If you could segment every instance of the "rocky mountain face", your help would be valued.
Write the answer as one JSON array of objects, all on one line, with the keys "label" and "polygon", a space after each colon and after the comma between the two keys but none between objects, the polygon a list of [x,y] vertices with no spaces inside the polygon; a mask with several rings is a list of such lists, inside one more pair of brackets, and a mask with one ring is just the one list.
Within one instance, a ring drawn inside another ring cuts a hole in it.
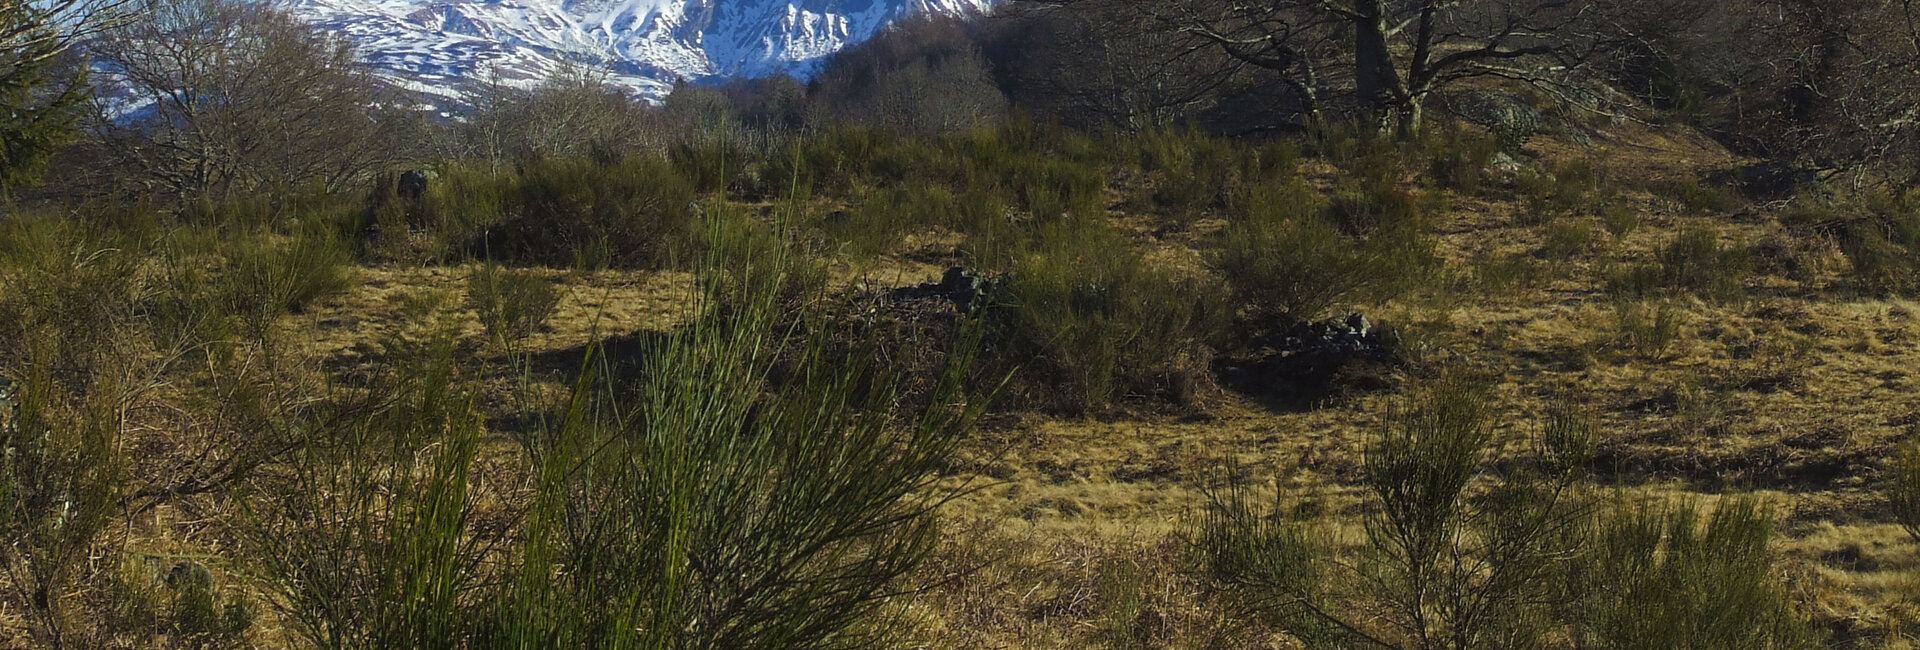
[{"label": "rocky mountain face", "polygon": [[606,74],[609,81],[649,98],[662,97],[676,81],[785,72],[803,77],[814,71],[827,55],[867,38],[893,20],[924,12],[956,14],[986,10],[995,0],[288,0],[288,9],[319,26],[351,36],[365,58],[383,77],[441,103],[460,104],[479,88],[494,82],[524,87],[571,63]]}]

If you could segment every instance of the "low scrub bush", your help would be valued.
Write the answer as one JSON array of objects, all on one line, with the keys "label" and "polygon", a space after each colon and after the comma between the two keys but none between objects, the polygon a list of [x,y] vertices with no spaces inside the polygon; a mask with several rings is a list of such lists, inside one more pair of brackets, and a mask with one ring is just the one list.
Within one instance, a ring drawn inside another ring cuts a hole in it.
[{"label": "low scrub bush", "polygon": [[1399,143],[1377,126],[1361,120],[1347,121],[1328,120],[1315,122],[1308,130],[1306,141],[1307,151],[1368,181],[1391,179],[1398,174],[1401,155]]},{"label": "low scrub bush", "polygon": [[1457,126],[1428,132],[1422,141],[1422,148],[1426,151],[1429,177],[1446,189],[1471,194],[1481,192],[1485,171],[1500,150],[1499,139],[1473,133]]},{"label": "low scrub bush", "polygon": [[657,161],[641,158],[614,165],[583,162],[534,163],[522,172],[509,199],[506,216],[484,234],[482,249],[490,258],[527,263],[594,268],[662,268],[685,262],[692,187],[682,176]]},{"label": "low scrub bush", "polygon": [[1432,240],[1421,229],[1417,206],[1394,199],[1396,219],[1361,236],[1344,232],[1335,219],[1328,219],[1320,206],[1318,195],[1297,180],[1281,187],[1256,189],[1242,203],[1245,211],[1235,215],[1222,235],[1212,263],[1231,289],[1235,304],[1258,322],[1278,328],[1322,316],[1346,302],[1385,299],[1403,290],[1435,265]]},{"label": "low scrub bush", "polygon": [[1768,544],[1774,523],[1757,500],[1730,497],[1709,513],[1692,506],[1617,505],[1599,508],[1580,487],[1597,440],[1592,413],[1563,402],[1544,422],[1529,454],[1494,462],[1500,445],[1489,421],[1484,384],[1455,376],[1429,386],[1375,434],[1364,455],[1365,485],[1373,506],[1366,511],[1360,549],[1346,551],[1311,508],[1290,507],[1284,496],[1271,507],[1259,506],[1244,482],[1232,479],[1186,533],[1197,569],[1220,589],[1225,602],[1258,621],[1287,631],[1310,647],[1457,648],[1541,647],[1570,642],[1574,647],[1803,648],[1816,640],[1776,576]]},{"label": "low scrub bush", "polygon": [[512,349],[521,341],[538,331],[558,306],[560,297],[553,284],[536,271],[505,269],[493,264],[482,264],[472,269],[468,279],[466,305],[475,311],[489,339],[502,348]]},{"label": "low scrub bush", "polygon": [[1743,281],[1752,264],[1752,257],[1746,246],[1724,246],[1715,231],[1704,228],[1691,228],[1684,230],[1659,251],[1654,262],[1630,265],[1614,276],[1609,286],[1618,296],[1640,296],[1685,291],[1705,299],[1725,301],[1735,300],[1744,295]]},{"label": "low scrub bush", "polygon": [[455,263],[474,257],[475,242],[482,241],[486,229],[501,221],[506,213],[516,174],[513,167],[496,161],[492,163],[444,167],[431,179],[423,196],[410,200],[376,194],[363,221],[374,228],[376,235],[363,252],[378,259],[413,260],[443,263]]},{"label": "low scrub bush", "polygon": [[1525,293],[1541,288],[1553,277],[1553,263],[1534,255],[1524,254],[1499,255],[1484,254],[1475,256],[1471,261],[1470,275],[1475,287],[1488,294],[1496,294],[1516,292]]},{"label": "low scrub bush", "polygon": [[823,223],[829,236],[861,255],[872,255],[886,252],[904,236],[942,225],[941,221],[955,208],[958,198],[947,188],[923,184],[908,184],[870,192],[848,210],[830,215]]},{"label": "low scrub bush", "polygon": [[166,609],[167,620],[164,625],[170,633],[187,647],[209,649],[246,647],[247,633],[253,626],[256,615],[251,599],[244,593],[222,594],[210,568],[193,560],[179,560],[167,569],[162,581],[172,598]]},{"label": "low scrub bush", "polygon": [[1292,178],[1298,175],[1302,152],[1300,146],[1295,141],[1282,139],[1252,147],[1244,162],[1246,175],[1262,182],[1270,182]]},{"label": "low scrub bush", "polygon": [[118,331],[132,324],[139,310],[143,286],[138,283],[142,243],[89,222],[39,215],[24,215],[0,220],[0,344],[0,369],[13,374],[15,380],[45,364],[59,380],[86,380],[102,365],[115,361],[132,341],[115,341]]},{"label": "low scrub bush", "polygon": [[1374,288],[1375,278],[1359,271],[1371,261],[1371,257],[1329,225],[1311,218],[1281,222],[1237,227],[1226,234],[1216,264],[1234,290],[1237,304],[1248,306],[1257,320],[1274,322],[1280,326],[1321,316],[1343,301],[1363,297]]},{"label": "low scrub bush", "polygon": [[[820,329],[789,331],[777,316],[779,275],[726,266],[702,264],[703,301],[720,301],[727,309],[693,308],[701,317],[644,354],[641,377],[631,391],[614,390],[594,375],[583,375],[573,396],[526,439],[536,487],[513,555],[519,560],[505,580],[478,638],[491,647],[884,647],[890,645],[889,601],[933,550],[937,532],[930,511],[942,498],[931,484],[981,405],[958,393],[966,355],[956,355],[935,396],[921,412],[896,412],[888,369],[867,364],[874,356],[829,354]],[[762,257],[754,262],[780,269],[779,257]]]},{"label": "low scrub bush", "polygon": [[833,126],[816,130],[789,143],[788,150],[770,158],[771,175],[810,190],[808,194],[834,196],[851,194],[860,186],[868,182],[869,172],[882,153],[899,147],[899,134],[892,131],[842,126]]},{"label": "low scrub bush", "polygon": [[1108,208],[1104,155],[1089,137],[1016,122],[997,128],[977,128],[918,139],[858,137],[851,131],[833,130],[793,146],[799,150],[787,164],[806,183],[828,183],[830,198],[851,204],[822,223],[829,236],[852,245],[856,253],[878,253],[906,233],[941,226],[979,240],[999,240],[1019,235],[1013,228],[1063,219],[1100,220]]},{"label": "low scrub bush", "polygon": [[[731,137],[723,130],[718,136],[710,135],[674,145],[670,151],[671,169],[691,184],[692,189],[702,194],[724,197],[730,192],[745,191],[752,192],[762,189],[748,172],[756,168],[760,156],[743,138]],[[778,181],[788,181],[790,178],[764,179],[771,185]]]},{"label": "low scrub bush", "polygon": [[455,363],[452,332],[442,332],[430,344],[416,348],[364,391],[339,391],[284,424],[301,432],[302,439],[282,469],[254,478],[243,502],[238,534],[294,632],[317,648],[385,647],[460,648],[476,614],[475,593],[484,578],[483,549],[470,528],[479,495],[469,478],[478,449],[481,422],[469,371]]},{"label": "low scrub bush", "polygon": [[89,612],[99,617],[96,624],[110,631],[98,639],[88,639],[106,647],[131,648],[176,647],[209,650],[250,648],[249,638],[258,614],[254,601],[236,579],[224,579],[210,567],[194,559],[158,554],[143,554],[139,557],[119,556],[119,567],[101,567],[100,605]]},{"label": "low scrub bush", "polygon": [[1191,218],[1218,206],[1230,198],[1242,177],[1242,147],[1230,141],[1210,137],[1188,130],[1149,130],[1128,138],[1121,148],[1137,149],[1136,163],[1140,170],[1154,178],[1154,183],[1150,198],[1153,207],[1169,216]]},{"label": "low scrub bush", "polygon": [[[32,640],[44,648],[85,647],[94,629],[79,597],[92,578],[88,560],[114,520],[125,485],[127,458],[121,448],[126,426],[122,403],[137,395],[138,388],[105,373],[79,378],[55,378],[56,355],[66,350],[44,331],[37,327],[11,346],[6,364],[0,367],[0,393],[5,393],[4,416],[0,416],[0,445],[4,445],[6,459],[0,472],[0,539],[6,546],[0,558],[9,577],[7,601],[25,615]],[[134,370],[118,364],[90,369],[106,371]],[[113,336],[111,330],[97,330],[94,336]]]},{"label": "low scrub bush", "polygon": [[1104,174],[1090,163],[1034,157],[1002,170],[1003,182],[1015,190],[1019,205],[1036,218],[1070,217],[1084,219],[1103,219],[1106,207],[1105,195],[1106,183]]},{"label": "low scrub bush", "polygon": [[347,245],[326,232],[310,232],[289,238],[277,235],[243,236],[222,244],[227,260],[221,285],[226,289],[229,309],[256,329],[265,327],[272,318],[284,313],[298,313],[314,302],[343,292],[354,286],[350,271],[351,251]]},{"label": "low scrub bush", "polygon": [[848,209],[832,212],[817,222],[831,243],[854,255],[861,257],[900,252],[899,247],[908,236],[932,233],[953,233],[983,245],[1003,244],[1022,235],[1019,228],[1036,220],[1031,214],[1012,207],[1016,198],[997,192],[958,192],[944,185],[925,181],[908,181],[889,188],[876,189],[861,196]]},{"label": "low scrub bush", "polygon": [[1843,234],[1840,248],[1850,264],[1852,277],[1857,285],[1864,293],[1883,295],[1911,295],[1920,285],[1920,264],[1915,261],[1915,249],[1896,242],[1881,229],[1869,224],[1851,224]]},{"label": "low scrub bush", "polygon": [[988,193],[1003,196],[1008,203],[1034,219],[1045,220],[1067,216],[1090,220],[1104,216],[1106,180],[1101,160],[1090,151],[1077,152],[1066,147],[1079,138],[1069,138],[1052,129],[1017,123],[998,129],[978,128],[939,139],[932,147],[916,151],[913,176],[949,186],[958,194]]},{"label": "low scrub bush", "polygon": [[1487,467],[1497,440],[1489,418],[1483,380],[1455,374],[1424,389],[1375,434],[1364,455],[1366,491],[1376,507],[1365,515],[1365,541],[1350,561],[1334,556],[1333,539],[1319,521],[1288,511],[1283,501],[1272,508],[1256,507],[1243,483],[1229,482],[1188,534],[1199,569],[1220,587],[1230,603],[1265,622],[1292,633],[1311,646],[1413,648],[1515,647],[1539,644],[1553,632],[1553,606],[1567,598],[1555,590],[1588,512],[1576,487],[1595,437],[1589,418],[1554,417],[1538,440],[1534,459],[1495,474]]},{"label": "low scrub bush", "polygon": [[1890,480],[1887,484],[1887,495],[1896,520],[1916,541],[1920,541],[1920,440],[1907,440],[1899,445],[1889,467]]},{"label": "low scrub bush", "polygon": [[989,317],[1002,361],[1018,367],[1014,399],[1044,408],[1072,412],[1104,407],[1130,396],[1153,398],[1176,404],[1190,404],[1206,384],[1213,341],[1224,309],[1220,289],[1207,280],[1161,269],[1141,257],[1119,234],[1097,225],[1083,225],[1066,232],[1038,236],[1036,243],[1016,256],[1006,285]]},{"label": "low scrub bush", "polygon": [[1577,644],[1598,647],[1737,649],[1818,647],[1818,638],[1795,609],[1774,568],[1774,558],[1768,547],[1775,523],[1763,503],[1752,497],[1730,497],[1709,510],[1688,502],[1675,505],[1617,503],[1597,518],[1591,550],[1580,556],[1573,586],[1584,593],[1574,629]]},{"label": "low scrub bush", "polygon": [[275,465],[291,449],[288,413],[309,411],[316,402],[302,387],[313,373],[274,325],[278,317],[345,288],[346,246],[318,219],[291,235],[256,226],[210,224],[158,227],[136,214],[113,217],[19,214],[0,222],[0,431],[0,540],[9,584],[0,601],[25,615],[27,636],[38,647],[123,647],[127,639],[159,635],[190,647],[245,647],[252,609],[219,574],[196,561],[169,562],[187,573],[166,580],[167,566],[130,568],[124,545],[130,530],[105,524],[132,520],[162,504],[223,493],[263,467]]},{"label": "low scrub bush", "polygon": [[[846,348],[842,335],[805,315],[789,315],[787,252],[764,232],[721,214],[701,218],[698,294],[690,297],[688,326],[656,337],[634,352],[641,373],[616,379],[601,348],[590,349],[573,390],[549,408],[518,413],[520,449],[479,458],[481,370],[458,361],[453,322],[424,342],[392,345],[388,366],[357,386],[324,386],[276,423],[299,435],[284,464],[247,480],[235,532],[289,633],[316,647],[504,647],[815,648],[888,647],[897,628],[888,614],[936,543],[933,509],[947,497],[932,484],[984,403],[960,392],[977,337],[958,343],[934,389],[912,409],[902,408],[900,386],[875,350]],[[497,491],[480,469],[498,465],[524,473],[530,491]]]},{"label": "low scrub bush", "polygon": [[1663,284],[1668,287],[1684,289],[1705,297],[1721,299],[1735,298],[1742,293],[1742,281],[1751,264],[1751,257],[1744,245],[1722,246],[1715,232],[1705,229],[1689,229],[1679,234],[1659,255]]},{"label": "low scrub bush", "polygon": [[1677,177],[1651,181],[1646,186],[1646,190],[1655,195],[1670,202],[1689,215],[1705,215],[1730,213],[1740,208],[1743,202],[1737,191],[1728,187],[1703,184],[1698,178],[1686,177]]},{"label": "low scrub bush", "polygon": [[1617,241],[1624,239],[1640,226],[1640,216],[1637,210],[1630,206],[1619,202],[1610,202],[1601,209],[1601,217],[1608,233]]},{"label": "low scrub bush", "polygon": [[1518,220],[1524,225],[1536,225],[1550,222],[1563,216],[1586,211],[1604,202],[1611,189],[1603,173],[1593,161],[1581,159],[1548,165],[1545,169],[1523,173],[1515,179],[1515,191],[1526,199],[1527,209]]},{"label": "low scrub bush", "polygon": [[1543,244],[1539,251],[1540,257],[1559,263],[1564,263],[1582,255],[1592,252],[1599,242],[1599,233],[1589,224],[1582,222],[1569,220],[1555,222],[1548,225],[1545,231]]},{"label": "low scrub bush", "polygon": [[695,198],[694,185],[671,165],[656,157],[636,155],[619,161],[535,160],[520,164],[516,170],[496,172],[477,168],[452,170],[434,183],[422,208],[449,250],[461,250],[483,259],[505,263],[588,268],[664,268],[682,265],[688,260],[690,206]]},{"label": "low scrub bush", "polygon": [[6,577],[0,603],[18,615],[19,643],[46,648],[100,647],[121,632],[111,627],[123,618],[98,596],[112,593],[114,564],[96,559],[113,557],[115,523],[128,513],[123,501],[132,493],[130,443],[140,415],[158,409],[153,396],[161,385],[169,349],[158,349],[142,321],[153,291],[143,270],[152,243],[87,219],[18,212],[0,220],[0,570]]},{"label": "low scrub bush", "polygon": [[1654,358],[1665,354],[1679,337],[1680,317],[1669,301],[1641,301],[1619,298],[1614,301],[1614,309],[1618,331],[1617,340],[1621,347],[1647,358]]},{"label": "low scrub bush", "polygon": [[1851,267],[1850,275],[1854,285],[1863,293],[1874,295],[1911,295],[1920,291],[1920,238],[1920,194],[1910,193],[1898,196],[1884,195],[1864,197],[1843,208],[1854,216],[1838,216],[1841,210],[1804,207],[1796,210],[1796,221],[1806,224],[1802,229],[1837,231],[1840,247]]},{"label": "low scrub bush", "polygon": [[825,260],[792,254],[790,216],[770,222],[736,205],[702,206],[695,219],[692,247],[702,266],[711,267],[704,281],[710,285],[705,296],[712,308],[728,311],[741,308],[737,301],[759,299],[758,290],[773,291],[773,297],[790,316],[809,315],[826,291],[828,270]]},{"label": "low scrub bush", "polygon": [[1326,219],[1339,226],[1344,233],[1354,236],[1365,236],[1379,231],[1418,228],[1422,225],[1420,201],[1413,194],[1390,183],[1360,182],[1344,185],[1337,189],[1325,206]]}]

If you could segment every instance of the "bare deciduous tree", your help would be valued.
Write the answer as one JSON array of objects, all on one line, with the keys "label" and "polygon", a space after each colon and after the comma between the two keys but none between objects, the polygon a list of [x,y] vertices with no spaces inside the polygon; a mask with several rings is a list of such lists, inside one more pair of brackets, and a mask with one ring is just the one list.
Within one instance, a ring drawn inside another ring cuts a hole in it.
[{"label": "bare deciduous tree", "polygon": [[1011,6],[993,16],[983,37],[985,54],[992,65],[996,79],[1017,106],[1085,125],[1113,126],[1131,130],[1172,125],[1205,109],[1230,82],[1244,77],[1249,66],[1220,52],[1209,42],[1140,21],[1135,4],[1124,0],[1088,0],[1065,10],[1056,6],[1023,4]]},{"label": "bare deciduous tree", "polygon": [[401,125],[402,97],[384,89],[356,60],[351,44],[342,36],[324,33],[271,6],[237,0],[182,0],[161,5],[137,20],[105,33],[94,49],[109,71],[102,85],[122,94],[119,107],[102,106],[98,128],[111,147],[145,177],[147,186],[180,194],[222,196],[235,192],[314,185],[334,191],[390,162],[397,153],[391,131]]},{"label": "bare deciduous tree", "polygon": [[137,0],[0,0],[0,15],[19,18],[0,24],[0,49],[9,52],[31,52],[41,60],[51,59],[78,42],[121,23],[138,14],[145,4]]},{"label": "bare deciduous tree", "polygon": [[[1585,33],[1597,3],[1568,0],[1266,0],[1258,2],[1211,0],[1156,0],[1135,4],[1140,19],[1163,29],[1206,41],[1241,63],[1278,73],[1276,79],[1304,101],[1308,115],[1338,106],[1370,114],[1406,132],[1420,123],[1429,97],[1451,84],[1469,78],[1490,77],[1521,81],[1550,90],[1564,90],[1574,81],[1572,73],[1589,59],[1597,42]],[[1041,0],[1045,4],[1070,7],[1084,5],[1094,0]]]},{"label": "bare deciduous tree", "polygon": [[474,106],[453,130],[456,140],[441,153],[457,158],[475,157],[498,161],[540,158],[614,157],[636,146],[645,125],[643,105],[628,92],[610,83],[605,72],[584,64],[570,64],[555,71],[532,87],[514,87],[493,78],[482,84]]},{"label": "bare deciduous tree", "polygon": [[1774,69],[1790,71],[1781,88],[1780,106],[1787,137],[1815,167],[1835,171],[1874,169],[1912,178],[1920,175],[1920,98],[1920,4],[1912,0],[1766,0],[1761,10],[1773,18],[1769,26],[1778,32],[1797,36],[1784,47],[1774,46]]},{"label": "bare deciduous tree", "polygon": [[966,27],[956,20],[921,18],[894,24],[869,41],[835,54],[809,90],[817,122],[847,122],[925,133],[955,130],[994,120],[1006,112],[1005,98],[992,81],[987,67]]},{"label": "bare deciduous tree", "polygon": [[1920,173],[1920,148],[1913,147],[1920,130],[1920,26],[1920,4],[1910,0],[1642,0],[1611,5],[1599,12],[1610,51],[1602,67],[1612,82],[1673,117],[1702,129],[1740,153],[1768,159],[1782,169],[1823,171],[1829,176],[1850,171],[1893,172],[1892,179]]}]

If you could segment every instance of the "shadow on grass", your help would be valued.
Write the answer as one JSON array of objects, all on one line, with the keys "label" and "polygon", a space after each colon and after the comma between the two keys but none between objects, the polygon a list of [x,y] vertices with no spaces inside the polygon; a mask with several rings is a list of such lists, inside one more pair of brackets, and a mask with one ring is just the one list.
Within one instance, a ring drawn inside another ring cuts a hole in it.
[{"label": "shadow on grass", "polygon": [[1213,365],[1215,376],[1223,388],[1246,397],[1267,410],[1277,414],[1304,413],[1367,394],[1397,389],[1399,382],[1395,376],[1402,364],[1392,359],[1381,359],[1366,355],[1314,350],[1287,354],[1279,352],[1274,346],[1257,343],[1244,352],[1220,357]]},{"label": "shadow on grass", "polygon": [[[607,336],[594,343],[584,343],[573,347],[545,350],[528,355],[526,359],[527,368],[534,376],[569,383],[581,375],[591,351],[604,376],[618,386],[629,385],[641,376],[641,366],[648,353],[661,347],[674,337],[674,332],[650,330],[638,330],[630,333]],[[489,361],[497,362],[504,359],[496,358]]]}]

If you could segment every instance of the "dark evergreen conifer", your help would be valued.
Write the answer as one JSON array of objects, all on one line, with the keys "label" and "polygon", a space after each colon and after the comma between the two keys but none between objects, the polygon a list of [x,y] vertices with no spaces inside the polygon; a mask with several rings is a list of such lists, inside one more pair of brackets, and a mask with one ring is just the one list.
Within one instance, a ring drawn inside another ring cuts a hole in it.
[{"label": "dark evergreen conifer", "polygon": [[47,16],[24,2],[0,7],[0,33],[19,34],[13,46],[0,52],[0,124],[0,193],[37,181],[48,160],[60,146],[72,140],[77,132],[74,109],[86,96],[84,68],[65,74],[56,70],[57,58],[62,52],[61,40],[52,35]]}]

